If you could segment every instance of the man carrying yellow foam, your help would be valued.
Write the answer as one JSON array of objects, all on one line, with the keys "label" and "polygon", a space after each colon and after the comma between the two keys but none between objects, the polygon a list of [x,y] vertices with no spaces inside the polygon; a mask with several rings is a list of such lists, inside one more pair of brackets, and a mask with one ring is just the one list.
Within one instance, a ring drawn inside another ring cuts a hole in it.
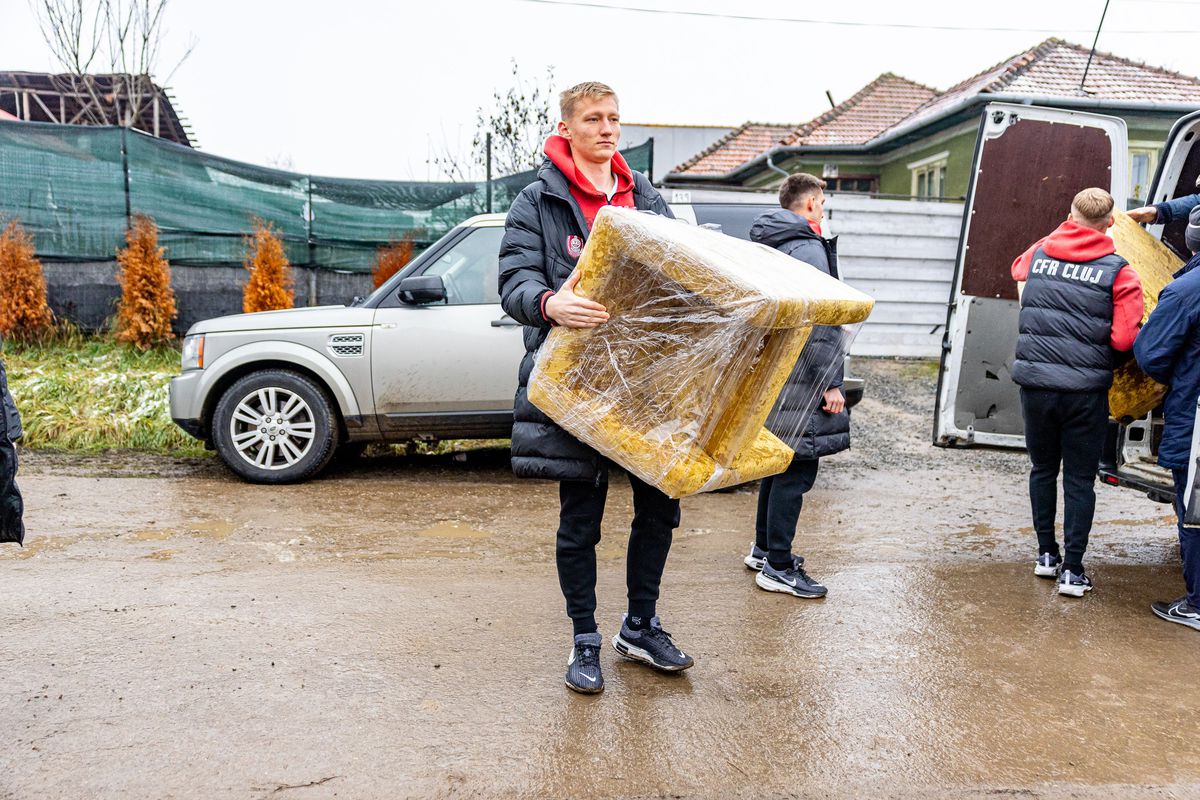
[{"label": "man carrying yellow foam", "polygon": [[[576,692],[597,693],[604,688],[598,649],[602,641],[595,618],[596,552],[607,493],[608,467],[601,455],[558,426],[527,399],[527,387],[537,354],[552,326],[592,328],[609,320],[605,307],[573,293],[579,274],[573,271],[598,210],[608,204],[672,216],[667,204],[644,176],[631,170],[617,150],[620,122],[616,93],[603,83],[589,82],[568,89],[560,95],[561,120],[545,144],[546,159],[533,182],[520,193],[509,212],[500,254],[499,290],[504,311],[525,326],[526,353],[520,367],[512,437],[512,464],[517,476],[560,480],[560,518],[556,547],[557,570],[574,632],[565,685]],[[621,655],[670,673],[689,669],[694,663],[661,627],[655,608],[673,532],[680,522],[679,502],[631,475],[634,509],[627,555],[628,612],[612,644]]]}]

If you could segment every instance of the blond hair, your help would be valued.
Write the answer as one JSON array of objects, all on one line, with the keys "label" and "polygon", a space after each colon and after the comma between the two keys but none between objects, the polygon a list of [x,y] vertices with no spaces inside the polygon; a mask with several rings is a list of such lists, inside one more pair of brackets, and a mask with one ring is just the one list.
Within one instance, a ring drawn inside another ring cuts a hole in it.
[{"label": "blond hair", "polygon": [[1110,193],[1103,189],[1094,187],[1081,190],[1074,198],[1071,207],[1072,213],[1080,220],[1096,224],[1105,222],[1112,213],[1114,206],[1114,200]]},{"label": "blond hair", "polygon": [[590,81],[578,84],[560,93],[559,97],[561,120],[569,120],[574,113],[577,103],[583,99],[599,100],[611,96],[616,101],[616,93],[612,88],[601,82]]}]

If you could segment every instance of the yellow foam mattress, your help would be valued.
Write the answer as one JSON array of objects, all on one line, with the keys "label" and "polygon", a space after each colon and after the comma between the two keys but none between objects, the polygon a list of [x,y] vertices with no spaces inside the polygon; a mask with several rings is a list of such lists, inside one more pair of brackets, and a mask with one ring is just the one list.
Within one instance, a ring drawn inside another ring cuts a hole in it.
[{"label": "yellow foam mattress", "polygon": [[776,250],[667,218],[607,206],[598,215],[577,267],[580,277],[576,292],[607,307],[610,321],[593,329],[554,328],[541,349],[528,389],[528,399],[562,427],[638,477],[676,498],[783,472],[794,452],[763,426],[801,353],[813,325],[845,325],[865,321],[873,306],[872,298]]},{"label": "yellow foam mattress", "polygon": [[[1118,254],[1130,263],[1138,273],[1142,285],[1144,312],[1143,324],[1157,304],[1159,294],[1183,263],[1175,254],[1122,211],[1116,210],[1114,214],[1115,222],[1111,232]],[[1159,405],[1167,388],[1148,377],[1131,358],[1114,372],[1114,381],[1109,393],[1110,415],[1117,420],[1129,421],[1143,417]]]}]

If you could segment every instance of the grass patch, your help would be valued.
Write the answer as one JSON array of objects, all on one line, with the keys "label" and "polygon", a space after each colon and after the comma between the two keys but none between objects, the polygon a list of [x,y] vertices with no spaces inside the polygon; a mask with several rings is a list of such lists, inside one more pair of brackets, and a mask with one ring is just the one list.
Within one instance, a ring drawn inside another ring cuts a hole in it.
[{"label": "grass patch", "polygon": [[179,373],[180,352],[172,346],[156,347],[144,352],[104,337],[86,337],[69,332],[39,343],[5,342],[3,356],[8,372],[10,390],[22,414],[24,432],[23,447],[92,452],[110,449],[132,449],[191,456],[204,454],[203,444],[182,431],[169,417],[168,381]]}]

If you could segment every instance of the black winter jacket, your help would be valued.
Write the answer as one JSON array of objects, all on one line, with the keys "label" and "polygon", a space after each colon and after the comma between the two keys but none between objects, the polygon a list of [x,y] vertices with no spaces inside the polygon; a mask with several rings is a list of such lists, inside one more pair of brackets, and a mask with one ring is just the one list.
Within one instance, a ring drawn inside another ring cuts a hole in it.
[{"label": "black winter jacket", "polygon": [[[816,382],[827,383],[821,390],[841,387],[843,380],[842,331],[835,326],[815,326],[800,360],[794,368],[767,422],[767,427],[794,450],[798,459],[813,459],[847,450],[850,445],[850,425],[849,408],[835,415],[824,411],[818,406],[806,420],[799,418],[805,411],[803,404]],[[836,237],[827,240],[813,231],[805,218],[789,210],[780,208],[765,213],[756,218],[750,230],[750,240],[771,246],[838,279]],[[830,379],[821,380],[821,373],[833,361],[837,365]]]},{"label": "black winter jacket", "polygon": [[[517,476],[558,480],[603,481],[608,475],[600,454],[558,426],[527,399],[527,386],[537,353],[552,326],[542,313],[542,296],[549,290],[557,291],[571,275],[588,232],[582,211],[571,196],[567,179],[547,158],[537,172],[537,179],[519,194],[508,213],[499,258],[499,289],[503,311],[524,326],[525,355],[520,365],[512,437],[512,465]],[[633,194],[636,209],[674,217],[665,201],[645,176],[635,171]]]},{"label": "black winter jacket", "polygon": [[0,361],[0,542],[22,542],[24,535],[22,498],[15,481],[17,469],[17,456],[13,442],[20,437],[22,432],[20,417],[14,402],[8,390],[6,373],[2,359]]}]

